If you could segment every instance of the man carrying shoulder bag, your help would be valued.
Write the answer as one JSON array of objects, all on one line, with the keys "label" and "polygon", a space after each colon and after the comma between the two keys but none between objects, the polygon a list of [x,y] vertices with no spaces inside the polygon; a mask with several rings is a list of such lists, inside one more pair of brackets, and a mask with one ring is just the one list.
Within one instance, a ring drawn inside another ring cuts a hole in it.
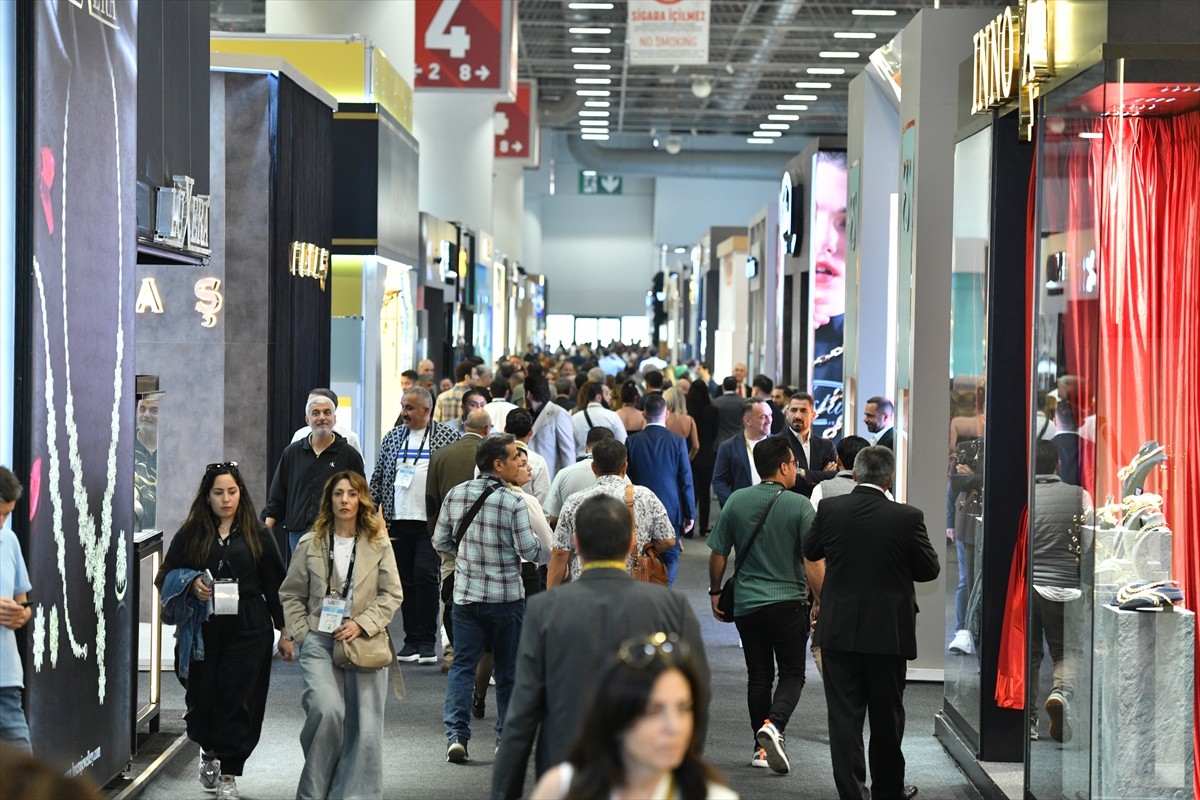
[{"label": "man carrying shoulder bag", "polygon": [[[821,564],[803,558],[802,545],[815,515],[810,502],[802,495],[787,491],[795,484],[798,466],[788,441],[781,437],[770,437],[759,442],[753,453],[755,467],[763,482],[738,490],[730,496],[707,543],[710,548],[710,593],[714,617],[721,621],[732,621],[719,607],[729,553],[736,549],[733,618],[742,640],[748,674],[747,697],[752,731],[756,734],[751,765],[770,768],[783,775],[791,770],[784,746],[784,729],[800,698],[805,680],[805,651],[809,630],[807,582],[819,580]],[[778,685],[774,687],[776,661],[780,667]]]}]

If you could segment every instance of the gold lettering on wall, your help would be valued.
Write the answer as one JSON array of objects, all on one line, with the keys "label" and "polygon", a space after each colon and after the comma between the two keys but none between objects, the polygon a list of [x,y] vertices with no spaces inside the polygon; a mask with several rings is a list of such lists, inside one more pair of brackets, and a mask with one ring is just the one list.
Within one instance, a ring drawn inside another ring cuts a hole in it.
[{"label": "gold lettering on wall", "polygon": [[1028,141],[1032,139],[1035,120],[1035,103],[1040,91],[1039,84],[1054,74],[1052,7],[1050,0],[1023,0],[1015,18],[1012,7],[1007,8],[973,36],[972,94],[972,114],[982,113],[1005,105],[1015,99],[1019,99],[1021,140]]},{"label": "gold lettering on wall", "polygon": [[328,274],[330,254],[328,250],[311,243],[303,243],[296,241],[291,244],[290,273],[294,276],[317,279],[320,284],[320,289],[324,291]]},{"label": "gold lettering on wall", "polygon": [[194,294],[198,299],[195,305],[195,310],[202,315],[202,327],[210,328],[215,327],[217,320],[217,315],[223,306],[223,296],[220,291],[221,281],[214,277],[207,277],[197,281],[194,286]]},{"label": "gold lettering on wall", "polygon": [[158,314],[164,313],[164,307],[160,293],[154,278],[147,277],[142,279],[135,305],[135,312],[139,314],[148,312]]}]

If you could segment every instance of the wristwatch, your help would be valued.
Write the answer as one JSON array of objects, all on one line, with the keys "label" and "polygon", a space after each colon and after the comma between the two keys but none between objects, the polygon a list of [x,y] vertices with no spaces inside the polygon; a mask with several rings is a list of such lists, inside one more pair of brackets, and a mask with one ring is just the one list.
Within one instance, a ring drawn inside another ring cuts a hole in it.
[{"label": "wristwatch", "polygon": [[294,636],[289,633],[287,634],[281,634],[281,639],[290,642],[294,642]]},{"label": "wristwatch", "polygon": [[710,596],[718,596],[722,593],[722,589],[718,589],[714,590],[710,589],[708,593],[709,593]]}]

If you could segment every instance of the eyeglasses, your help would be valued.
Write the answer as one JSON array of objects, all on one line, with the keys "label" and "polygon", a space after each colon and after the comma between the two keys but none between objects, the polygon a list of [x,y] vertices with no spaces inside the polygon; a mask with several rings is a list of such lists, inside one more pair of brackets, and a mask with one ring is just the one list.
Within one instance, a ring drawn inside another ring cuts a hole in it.
[{"label": "eyeglasses", "polygon": [[669,664],[676,664],[690,658],[690,649],[686,642],[681,641],[676,633],[657,632],[647,637],[626,640],[619,648],[617,656],[620,661],[634,668],[644,668],[657,659]]},{"label": "eyeglasses", "polygon": [[236,470],[238,466],[238,462],[234,461],[227,461],[223,462],[217,462],[208,464],[205,469],[205,474],[215,471],[221,470],[223,469]]}]

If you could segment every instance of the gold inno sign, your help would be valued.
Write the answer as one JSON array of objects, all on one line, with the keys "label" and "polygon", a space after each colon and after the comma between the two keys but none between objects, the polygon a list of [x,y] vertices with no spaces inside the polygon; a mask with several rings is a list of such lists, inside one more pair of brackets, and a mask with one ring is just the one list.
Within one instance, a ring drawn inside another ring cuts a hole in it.
[{"label": "gold inno sign", "polygon": [[1039,83],[1054,75],[1052,29],[1049,0],[1023,0],[1017,13],[1009,6],[985,27],[974,35],[973,51],[972,114],[980,113],[1003,106],[1020,96],[1021,140],[1032,140],[1034,120],[1034,102],[1039,94]]},{"label": "gold inno sign", "polygon": [[329,258],[330,254],[328,250],[311,243],[302,243],[297,241],[292,243],[291,249],[290,268],[291,275],[295,276],[318,279],[320,286],[320,290],[324,290],[329,267]]}]

